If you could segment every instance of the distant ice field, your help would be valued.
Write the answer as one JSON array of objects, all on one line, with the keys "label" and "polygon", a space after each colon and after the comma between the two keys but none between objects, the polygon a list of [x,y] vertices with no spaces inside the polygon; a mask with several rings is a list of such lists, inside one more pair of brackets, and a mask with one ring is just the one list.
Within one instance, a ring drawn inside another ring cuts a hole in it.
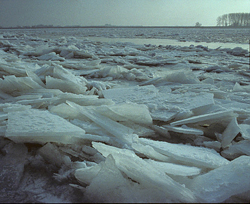
[{"label": "distant ice field", "polygon": [[45,38],[56,38],[62,36],[74,36],[78,38],[87,38],[91,40],[103,42],[129,42],[137,44],[167,45],[179,46],[200,45],[206,46],[209,48],[214,49],[219,47],[226,48],[242,47],[244,49],[249,49],[250,33],[250,28],[163,28],[147,28],[149,27],[141,28],[140,27],[134,28],[124,28],[120,27],[114,28],[105,28],[50,28],[28,29],[0,29],[1,33],[5,31],[7,32],[24,33],[34,34],[34,36]]}]

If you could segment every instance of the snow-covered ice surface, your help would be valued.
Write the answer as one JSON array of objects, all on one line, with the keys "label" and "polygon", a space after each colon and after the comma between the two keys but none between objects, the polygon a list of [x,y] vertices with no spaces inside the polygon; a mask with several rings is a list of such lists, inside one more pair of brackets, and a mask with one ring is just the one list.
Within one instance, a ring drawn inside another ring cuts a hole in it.
[{"label": "snow-covered ice surface", "polygon": [[250,29],[193,28],[123,28],[118,28],[0,29],[0,193],[0,202],[144,202],[249,202],[250,182],[250,95],[249,45]]}]

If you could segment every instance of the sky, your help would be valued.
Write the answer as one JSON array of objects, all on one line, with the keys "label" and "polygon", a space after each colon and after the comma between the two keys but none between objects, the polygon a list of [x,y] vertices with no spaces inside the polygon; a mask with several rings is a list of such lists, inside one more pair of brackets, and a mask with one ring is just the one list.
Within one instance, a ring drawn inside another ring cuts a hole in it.
[{"label": "sky", "polygon": [[250,0],[0,0],[0,26],[4,27],[23,26],[30,26],[42,24],[44,25],[63,26],[99,26],[107,24],[125,26],[194,26],[197,21],[204,26],[216,26],[216,20],[218,16],[229,13],[250,13]]}]

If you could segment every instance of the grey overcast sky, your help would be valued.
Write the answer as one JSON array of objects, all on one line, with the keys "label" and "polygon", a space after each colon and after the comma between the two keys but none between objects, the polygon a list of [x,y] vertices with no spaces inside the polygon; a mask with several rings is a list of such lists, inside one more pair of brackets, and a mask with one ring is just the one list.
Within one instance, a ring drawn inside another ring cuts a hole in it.
[{"label": "grey overcast sky", "polygon": [[239,12],[250,12],[250,0],[0,0],[0,26],[29,26],[41,24],[45,25],[64,26],[69,25],[92,26],[110,24],[114,25],[131,26],[194,26],[196,22],[200,22],[204,26],[215,26],[217,17],[224,14]]}]

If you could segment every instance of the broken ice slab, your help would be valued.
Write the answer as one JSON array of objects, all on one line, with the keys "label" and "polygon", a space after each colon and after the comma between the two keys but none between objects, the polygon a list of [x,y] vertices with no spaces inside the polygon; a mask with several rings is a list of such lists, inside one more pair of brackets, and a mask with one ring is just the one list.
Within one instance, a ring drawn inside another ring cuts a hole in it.
[{"label": "broken ice slab", "polygon": [[89,167],[81,168],[76,170],[75,172],[75,176],[77,180],[84,184],[88,184],[88,186],[95,177],[96,177],[102,166],[102,163],[100,163],[100,164]]},{"label": "broken ice slab", "polygon": [[241,133],[243,138],[246,139],[250,140],[250,125],[248,124],[239,124],[240,130]]},{"label": "broken ice slab", "polygon": [[213,122],[213,123],[218,120],[227,120],[232,118],[233,117],[237,117],[238,114],[234,113],[234,111],[218,111],[220,112],[211,113],[202,115],[194,116],[193,117],[181,120],[170,123],[170,125],[174,126],[186,124],[193,123],[202,122],[206,121],[207,123],[209,122]]},{"label": "broken ice slab", "polygon": [[77,94],[84,94],[86,92],[87,88],[87,87],[77,83],[70,81],[59,79],[48,76],[46,76],[46,88],[51,89],[58,89],[64,92],[69,92]]},{"label": "broken ice slab", "polygon": [[204,202],[208,202],[219,203],[224,201],[234,195],[240,194],[250,190],[250,175],[249,171],[250,167],[250,156],[242,156],[237,158],[226,165],[222,166],[207,173],[202,175],[200,175],[193,179],[191,183],[188,187],[194,191],[197,196],[201,198]]},{"label": "broken ice slab", "polygon": [[[97,95],[88,95],[69,93],[58,93],[56,103],[53,103],[53,105],[57,105],[63,103],[64,103],[68,100],[77,103],[78,105],[87,106],[94,106],[107,105],[111,105],[115,103],[110,99],[106,99],[100,98],[99,99]],[[45,92],[44,94],[44,98],[48,98],[49,97],[45,97]],[[48,92],[48,96],[49,96],[49,90]],[[53,97],[53,96],[54,95],[50,96]]]},{"label": "broken ice slab", "polygon": [[92,202],[114,203],[118,203],[122,200],[129,203],[131,202],[135,202],[135,198],[131,183],[123,176],[122,172],[118,169],[114,159],[110,154],[103,163],[99,164],[101,167],[99,171],[97,172],[96,176],[90,174],[90,176],[94,176],[94,177],[91,181],[89,186],[86,187],[86,190],[84,194],[87,198],[89,200]]},{"label": "broken ice slab", "polygon": [[45,85],[42,81],[38,76],[39,75],[37,75],[33,72],[30,70],[26,69],[27,76],[31,78],[42,87],[46,88],[45,87]]},{"label": "broken ice slab", "polygon": [[34,142],[43,144],[47,142],[55,142],[69,144],[67,143],[77,142],[74,140],[81,139],[90,139],[90,136],[85,136],[85,131],[82,129],[72,124],[66,120],[56,115],[52,114],[46,110],[41,110],[31,109],[26,111],[10,112],[8,114],[8,121],[7,128],[5,136],[15,142],[25,142],[30,143]]},{"label": "broken ice slab", "polygon": [[38,57],[39,60],[43,60],[50,61],[48,60],[55,61],[63,61],[66,59],[62,57],[61,57],[57,54],[54,52],[50,52],[50,53],[42,55]]},{"label": "broken ice slab", "polygon": [[184,202],[197,202],[196,198],[191,191],[172,179],[161,170],[156,168],[147,162],[136,155],[133,151],[126,149],[122,149],[100,143],[92,142],[92,146],[100,152],[103,156],[107,157],[111,154],[115,160],[115,163],[119,169],[125,173],[128,177],[139,183],[144,187],[152,189],[157,189],[164,192],[167,197]]},{"label": "broken ice slab", "polygon": [[218,141],[204,141],[203,144],[205,147],[213,149],[217,151],[218,152],[219,152],[221,147],[221,143]]},{"label": "broken ice slab", "polygon": [[139,142],[145,145],[149,145],[153,147],[156,151],[173,159],[183,164],[192,165],[199,167],[212,169],[229,163],[229,161],[225,159],[221,156],[215,150],[202,147],[193,146],[185,144],[174,144],[166,142],[160,141],[156,141],[148,139],[143,138],[139,138],[138,141]]},{"label": "broken ice slab", "polygon": [[250,140],[243,140],[237,143],[235,143],[231,146],[229,147],[235,149],[239,151],[243,154],[245,154],[249,156],[250,156]]},{"label": "broken ice slab", "polygon": [[136,142],[132,143],[132,148],[138,152],[142,153],[143,154],[149,158],[153,159],[157,161],[162,161],[166,162],[166,161],[170,162],[171,161],[170,158],[154,150],[154,148],[149,145],[144,145],[140,143],[134,143]]},{"label": "broken ice slab", "polygon": [[51,163],[59,167],[62,167],[62,165],[66,165],[69,166],[71,165],[71,161],[70,157],[62,153],[56,145],[49,143],[48,143],[42,147],[38,150],[38,153],[46,160],[50,163]]},{"label": "broken ice slab", "polygon": [[142,104],[128,103],[124,103],[120,104],[105,106],[101,106],[95,107],[95,111],[101,114],[110,118],[115,121],[130,121],[138,124],[147,125],[152,125],[152,119],[151,117],[147,106]]},{"label": "broken ice slab", "polygon": [[198,129],[188,127],[184,125],[181,127],[175,127],[168,125],[163,125],[163,127],[167,129],[169,131],[171,131],[179,133],[188,134],[199,135],[203,135],[203,131]]},{"label": "broken ice slab", "polygon": [[163,80],[166,81],[177,83],[186,84],[196,84],[201,82],[199,80],[192,70],[188,69],[188,70],[183,69],[185,70],[172,71],[167,74],[162,80],[159,80],[159,82]]},{"label": "broken ice slab", "polygon": [[133,129],[135,134],[139,135],[140,136],[146,137],[150,137],[155,135],[155,131],[150,128],[150,126],[146,127],[146,126],[142,124],[142,125],[134,123],[133,121],[126,121],[122,122],[120,121],[118,122],[128,127]]},{"label": "broken ice slab", "polygon": [[44,88],[37,83],[38,82],[33,81],[33,79],[29,77],[16,77],[13,75],[9,76],[7,76],[3,79],[0,79],[0,90],[1,90],[6,93],[12,93],[15,91],[24,91],[32,89],[42,89]]},{"label": "broken ice slab", "polygon": [[31,107],[32,106],[28,105],[14,104],[12,103],[3,103],[5,104],[0,104],[0,109],[2,109],[4,113],[19,111],[22,111],[30,109]]},{"label": "broken ice slab", "polygon": [[118,138],[123,142],[131,144],[134,137],[138,137],[137,135],[133,134],[133,129],[127,127],[119,123],[114,121],[109,118],[102,115],[98,113],[93,109],[89,109],[78,105],[72,102],[68,101],[67,100],[67,104],[79,111],[82,114],[100,126],[108,132],[114,136]]},{"label": "broken ice slab", "polygon": [[183,165],[175,164],[173,163],[161,162],[148,159],[149,160],[144,160],[153,166],[157,169],[159,169],[164,172],[168,174],[174,175],[177,176],[192,176],[200,174],[201,170],[200,168],[187,166]]},{"label": "broken ice slab", "polygon": [[104,98],[111,99],[117,104],[122,103],[131,102],[139,104],[143,104],[147,105],[154,120],[160,120],[167,121],[171,119],[176,116],[178,112],[188,113],[183,115],[183,116],[188,114],[193,111],[198,114],[204,112],[209,107],[214,105],[213,94],[209,93],[196,93],[190,92],[182,93],[176,94],[178,93],[170,93],[164,89],[159,92],[159,89],[152,85],[146,86],[141,86],[143,87],[135,86],[127,88],[117,88],[105,90],[103,92]]},{"label": "broken ice slab", "polygon": [[240,131],[240,128],[237,122],[236,117],[234,117],[228,125],[227,127],[222,134],[222,139],[221,143],[223,148],[224,148],[230,145],[232,141],[237,135]]}]

